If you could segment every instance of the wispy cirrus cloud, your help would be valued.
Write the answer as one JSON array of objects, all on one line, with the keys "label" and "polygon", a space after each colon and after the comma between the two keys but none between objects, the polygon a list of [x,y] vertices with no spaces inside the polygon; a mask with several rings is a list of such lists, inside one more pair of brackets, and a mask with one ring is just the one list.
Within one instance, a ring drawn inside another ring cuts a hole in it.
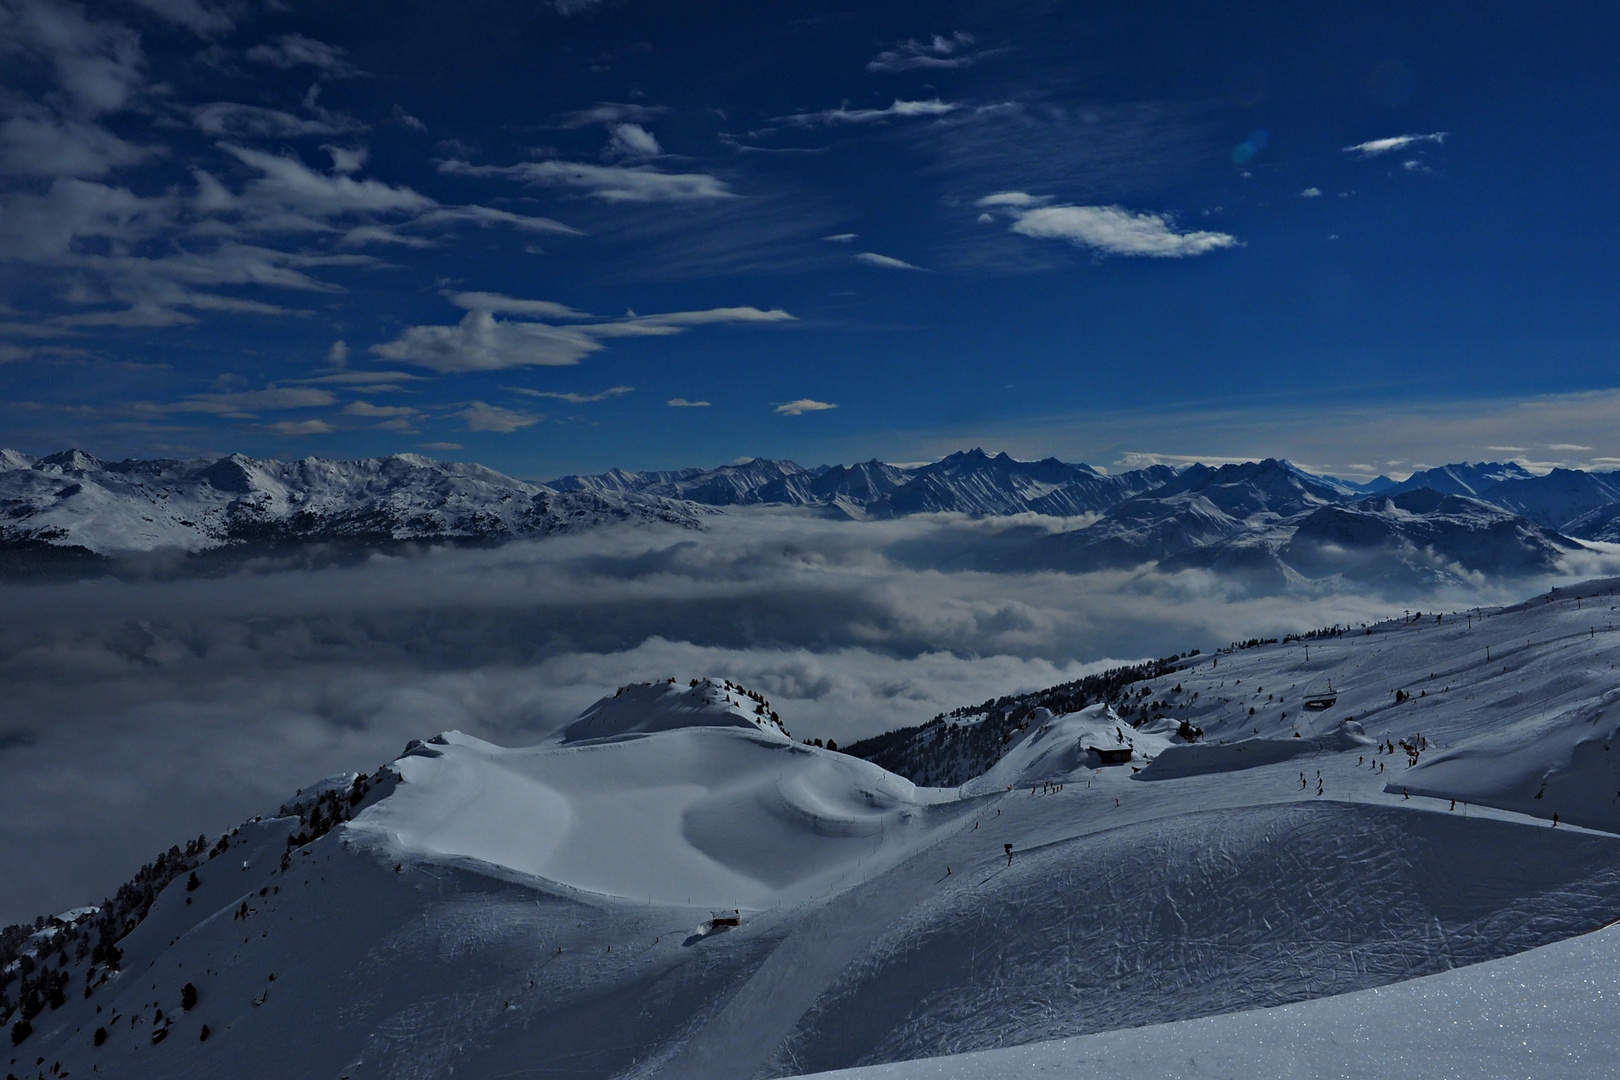
[{"label": "wispy cirrus cloud", "polygon": [[666,172],[649,165],[602,165],[556,160],[526,162],[508,166],[476,165],[457,159],[441,161],[438,167],[441,173],[464,176],[505,178],[536,186],[569,188],[582,191],[591,197],[612,203],[662,203],[697,202],[738,198],[726,182],[711,174]]},{"label": "wispy cirrus cloud", "polygon": [[138,163],[153,155],[155,151],[123,139],[97,124],[52,115],[48,110],[25,105],[17,108],[12,115],[0,122],[0,174],[37,177],[100,177],[118,168]]},{"label": "wispy cirrus cloud", "polygon": [[553,399],[572,404],[594,403],[631,393],[636,389],[632,386],[620,385],[592,394],[584,394],[569,392],[542,391],[521,387],[505,387],[508,391],[531,397]]},{"label": "wispy cirrus cloud", "polygon": [[1409,134],[1375,139],[1341,148],[1343,152],[1357,154],[1363,157],[1373,157],[1404,150],[1422,144],[1443,144],[1449,133],[1445,132],[1435,132],[1427,134]]},{"label": "wispy cirrus cloud", "polygon": [[704,400],[698,400],[694,401],[679,397],[666,400],[666,406],[677,408],[696,408],[711,407],[711,403]]},{"label": "wispy cirrus cloud", "polygon": [[563,128],[578,128],[599,124],[610,125],[626,121],[641,124],[668,114],[672,110],[662,106],[649,106],[632,103],[600,102],[594,106],[566,114],[562,119]]},{"label": "wispy cirrus cloud", "polygon": [[309,419],[300,421],[277,421],[264,425],[265,429],[275,434],[287,437],[296,437],[330,433],[338,429],[327,421],[319,419]]},{"label": "wispy cirrus cloud", "polygon": [[183,26],[199,36],[209,37],[225,33],[235,28],[238,16],[242,13],[240,4],[234,3],[208,3],[203,0],[132,0],[135,4],[173,23]]},{"label": "wispy cirrus cloud", "polygon": [[438,206],[415,217],[410,224],[422,227],[463,224],[471,224],[486,228],[502,224],[524,232],[572,236],[584,236],[584,231],[550,218],[532,215],[525,215],[482,205],[471,204],[458,206]]},{"label": "wispy cirrus cloud", "polygon": [[355,400],[346,405],[341,412],[346,415],[372,419],[390,419],[407,418],[419,415],[419,410],[406,406],[379,406],[363,400]]},{"label": "wispy cirrus cloud", "polygon": [[873,252],[860,252],[853,257],[858,261],[869,266],[888,269],[915,271],[920,271],[924,269],[901,259]]},{"label": "wispy cirrus cloud", "polygon": [[866,69],[871,72],[895,73],[922,70],[944,70],[966,67],[998,50],[974,52],[971,48],[976,42],[975,36],[968,32],[958,31],[950,35],[934,35],[927,39],[907,39],[880,53],[866,64]]},{"label": "wispy cirrus cloud", "polygon": [[291,138],[348,134],[364,130],[365,126],[355,119],[321,110],[318,114],[306,117],[273,108],[228,102],[213,102],[191,108],[190,115],[197,128],[208,135],[225,138]]},{"label": "wispy cirrus cloud", "polygon": [[174,414],[199,413],[242,419],[252,419],[261,411],[274,411],[323,407],[335,404],[338,399],[327,390],[305,386],[282,387],[272,386],[258,390],[193,394],[181,401],[165,403],[142,402],[132,403],[131,411],[143,414]]},{"label": "wispy cirrus cloud", "polygon": [[554,301],[516,298],[497,293],[482,291],[468,291],[452,294],[447,298],[455,305],[469,311],[483,311],[499,314],[512,314],[541,319],[594,319],[593,315]]},{"label": "wispy cirrus cloud", "polygon": [[279,36],[275,41],[254,46],[246,50],[244,55],[248,60],[285,70],[305,66],[314,68],[327,76],[335,78],[355,78],[366,74],[347,60],[347,50],[295,33]]},{"label": "wispy cirrus cloud", "polygon": [[1171,218],[1160,214],[1132,211],[1120,206],[1047,205],[1047,199],[1022,192],[1002,192],[979,199],[976,206],[1003,211],[1011,218],[1010,231],[1038,239],[1056,239],[1106,254],[1144,257],[1177,258],[1194,256],[1240,245],[1239,241],[1229,234],[1203,230],[1178,231]]},{"label": "wispy cirrus cloud", "polygon": [[861,108],[853,109],[846,107],[775,117],[775,122],[805,127],[872,124],[901,119],[928,118],[942,116],[962,110],[965,106],[936,98],[928,100],[907,100],[895,99],[889,106],[882,108]]}]

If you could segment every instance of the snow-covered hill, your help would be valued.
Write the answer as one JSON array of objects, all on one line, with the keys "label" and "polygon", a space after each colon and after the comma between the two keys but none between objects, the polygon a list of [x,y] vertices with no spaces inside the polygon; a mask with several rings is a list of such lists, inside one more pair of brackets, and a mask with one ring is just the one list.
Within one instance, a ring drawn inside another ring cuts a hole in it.
[{"label": "snow-covered hill", "polygon": [[[792,741],[765,700],[723,680],[629,686],[538,746],[507,749],[451,732],[411,747],[380,771],[314,784],[269,817],[171,850],[104,906],[0,934],[7,1023],[28,1018],[6,1068],[19,1077],[543,1076],[744,1078],[934,1057],[1303,1002],[1397,983],[1558,943],[1560,962],[1612,963],[1590,932],[1620,916],[1620,767],[1608,749],[1620,731],[1619,583],[1605,580],[1498,611],[1413,615],[1403,620],[1168,660],[1112,683],[1106,700],[1068,710],[1057,691],[1012,720],[1005,752],[985,777],[958,788],[921,788],[867,761]],[[934,1061],[901,1075],[983,1076],[982,1059]],[[1294,1076],[1338,1075],[1333,1051],[1319,1044]],[[1232,1038],[1274,1020],[1222,1020]],[[1131,750],[1128,762],[1105,764],[1101,750]]]},{"label": "snow-covered hill", "polygon": [[698,516],[693,506],[642,494],[580,491],[564,492],[514,479],[477,465],[445,464],[412,454],[349,462],[309,458],[298,461],[257,460],[238,455],[215,459],[103,462],[75,449],[36,460],[10,450],[0,457],[0,544],[22,549],[44,547],[103,555],[170,549],[193,552],[260,543],[428,540],[499,540],[543,535],[615,521],[697,524]]}]

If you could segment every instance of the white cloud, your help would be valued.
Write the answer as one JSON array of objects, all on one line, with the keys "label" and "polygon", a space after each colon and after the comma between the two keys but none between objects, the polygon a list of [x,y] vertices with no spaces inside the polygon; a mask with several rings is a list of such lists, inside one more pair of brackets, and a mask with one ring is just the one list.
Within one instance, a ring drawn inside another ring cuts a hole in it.
[{"label": "white cloud", "polygon": [[92,177],[144,159],[155,151],[129,142],[95,123],[96,118],[135,106],[145,89],[145,61],[137,33],[117,23],[93,21],[77,4],[48,3],[43,0],[17,0],[0,7],[0,65],[26,73],[30,58],[50,67],[55,87],[30,99],[10,89],[0,97],[0,173],[40,177]]},{"label": "white cloud", "polygon": [[895,100],[887,107],[880,109],[851,109],[844,107],[816,112],[777,117],[776,121],[802,126],[878,123],[890,120],[941,116],[963,109],[961,105],[936,99],[926,101]]},{"label": "white cloud", "polygon": [[1551,443],[1546,445],[1547,449],[1556,451],[1573,452],[1588,452],[1595,448],[1591,446],[1568,443]]},{"label": "white cloud", "polygon": [[[357,213],[372,214],[397,212],[420,213],[437,207],[435,201],[407,187],[395,187],[374,179],[357,180],[349,175],[327,176],[314,171],[295,158],[273,154],[228,143],[221,147],[263,176],[248,183],[241,199],[260,208],[306,213],[318,218]],[[277,218],[276,224],[286,226],[285,219]]]},{"label": "white cloud", "polygon": [[551,301],[513,298],[502,294],[480,291],[454,293],[448,297],[451,303],[466,310],[519,315],[540,319],[590,319],[595,317],[563,304]]},{"label": "white cloud", "polygon": [[856,260],[868,265],[881,268],[917,271],[924,269],[900,259],[872,252],[862,252],[853,256]]},{"label": "white cloud", "polygon": [[976,200],[974,206],[982,208],[1001,208],[1024,209],[1044,205],[1052,201],[1052,196],[1038,196],[1019,191],[1005,191],[988,195]]},{"label": "white cloud", "polygon": [[636,387],[620,385],[612,387],[594,394],[582,394],[570,392],[559,392],[541,391],[519,387],[506,387],[510,391],[532,397],[560,400],[570,404],[594,403],[633,392]]},{"label": "white cloud", "polygon": [[22,106],[0,124],[0,172],[13,175],[48,177],[97,177],[119,167],[136,163],[150,157],[153,151],[122,139],[97,124],[57,117],[47,110],[31,106]]},{"label": "white cloud", "polygon": [[471,310],[454,326],[410,326],[391,342],[372,346],[371,352],[386,359],[411,363],[442,372],[486,371],[529,366],[570,366],[604,347],[593,337],[576,327],[561,328],[539,323],[496,319],[489,311]]},{"label": "white cloud", "polygon": [[494,225],[507,225],[524,232],[576,236],[584,235],[582,231],[550,218],[520,214],[486,206],[473,204],[460,206],[445,206],[425,212],[414,219],[411,224],[424,227],[441,225],[472,224],[487,228]]},{"label": "white cloud", "polygon": [[340,367],[346,365],[350,350],[346,343],[341,340],[337,340],[329,347],[326,358],[329,363]]},{"label": "white cloud", "polygon": [[328,391],[311,387],[270,387],[262,390],[192,395],[182,402],[144,405],[138,411],[165,413],[200,413],[231,416],[248,416],[257,410],[285,410],[328,406],[336,403],[336,398]]},{"label": "white cloud", "polygon": [[[367,384],[363,392],[373,393],[378,392],[378,387],[389,388],[392,384],[423,381],[428,377],[409,373],[383,370],[385,371],[338,371],[295,381],[310,384],[339,385],[347,386]],[[347,348],[345,348],[345,360],[347,357]]]},{"label": "white cloud", "polygon": [[344,147],[328,144],[323,147],[332,158],[334,172],[342,174],[352,174],[364,167],[370,155],[368,146]]},{"label": "white cloud", "polygon": [[603,4],[607,0],[549,0],[548,6],[561,15],[566,17],[588,11]]},{"label": "white cloud", "polygon": [[329,433],[337,430],[331,424],[326,421],[318,419],[312,419],[301,421],[279,421],[264,425],[267,430],[277,435],[295,437],[300,436]]},{"label": "white cloud", "polygon": [[1152,452],[1126,451],[1119,454],[1114,465],[1124,470],[1134,470],[1162,464],[1177,466],[1199,464],[1212,465],[1241,464],[1253,461],[1254,457],[1242,456],[1225,456],[1217,454],[1176,454]]},{"label": "white cloud", "polygon": [[339,135],[363,130],[364,126],[354,119],[322,110],[312,119],[275,109],[229,102],[214,102],[191,108],[192,121],[198,129],[209,135],[226,138],[290,138]]},{"label": "white cloud", "polygon": [[806,398],[778,405],[774,410],[777,414],[787,416],[797,416],[811,412],[824,411],[839,408],[836,404],[823,402]]},{"label": "white cloud", "polygon": [[5,10],[4,32],[0,39],[7,51],[25,50],[50,61],[58,84],[72,99],[62,103],[64,110],[85,118],[123,109],[144,84],[144,59],[136,32],[115,23],[90,21],[78,5],[47,3],[40,0],[22,0]]},{"label": "white cloud", "polygon": [[342,411],[346,415],[368,418],[377,418],[381,419],[410,417],[418,415],[418,410],[410,407],[400,406],[380,406],[361,400],[356,400],[345,406]]},{"label": "white cloud", "polygon": [[1406,149],[1415,145],[1428,144],[1442,144],[1448,136],[1448,132],[1435,132],[1428,134],[1409,134],[1371,140],[1365,142],[1343,147],[1343,152],[1359,154],[1364,157],[1373,157]]},{"label": "white cloud", "polygon": [[1010,230],[1034,238],[1064,240],[1076,245],[1108,254],[1154,257],[1183,257],[1194,256],[1239,245],[1235,237],[1221,232],[1197,230],[1177,232],[1168,218],[1157,214],[1131,211],[1119,206],[1079,206],[1060,205],[1041,207],[1017,212]]},{"label": "white cloud", "polygon": [[561,125],[566,128],[576,128],[599,124],[610,125],[623,121],[642,123],[667,114],[671,111],[666,107],[624,103],[602,102],[590,108],[571,113],[564,117]]},{"label": "white cloud", "polygon": [[200,36],[211,36],[226,33],[235,27],[236,4],[210,4],[197,0],[133,0],[134,3],[169,21],[185,27]]},{"label": "white cloud", "polygon": [[794,320],[793,316],[779,309],[765,310],[747,306],[627,317],[623,319],[561,327],[539,322],[495,319],[496,312],[555,318],[589,317],[548,301],[524,301],[489,293],[460,293],[451,300],[470,310],[455,326],[418,326],[408,328],[393,341],[371,347],[377,356],[421,365],[441,372],[494,370],[531,366],[570,366],[602,348],[602,338],[670,336],[696,326],[715,324],[771,323]]},{"label": "white cloud", "polygon": [[704,201],[737,197],[725,182],[708,173],[668,173],[647,165],[606,166],[551,160],[504,166],[479,166],[458,160],[448,160],[438,165],[441,172],[456,175],[502,177],[539,186],[576,188],[604,201],[620,203],[647,203]]},{"label": "white cloud", "polygon": [[842,233],[829,235],[822,237],[823,240],[838,243],[850,243],[860,235],[852,232]]},{"label": "white cloud", "polygon": [[682,408],[703,407],[711,407],[711,402],[701,400],[692,401],[679,397],[667,399],[666,405],[670,407]]},{"label": "white cloud", "polygon": [[244,54],[248,60],[286,70],[301,66],[314,67],[329,76],[339,78],[356,77],[365,74],[345,58],[346,50],[307,37],[296,32],[278,37],[274,43],[261,44],[250,48]]},{"label": "white cloud", "polygon": [[544,418],[510,410],[480,401],[473,401],[465,408],[453,414],[464,420],[468,432],[482,432],[509,433],[538,424]]},{"label": "white cloud", "polygon": [[[256,298],[222,295],[223,285],[335,293],[337,286],[319,280],[318,268],[380,265],[377,259],[361,254],[322,253],[321,247],[381,243],[425,248],[441,238],[421,232],[469,226],[509,228],[527,234],[578,235],[578,230],[552,219],[481,206],[445,206],[411,188],[362,177],[366,148],[331,139],[362,130],[362,124],[319,107],[314,89],[292,110],[224,101],[190,105],[167,82],[150,92],[140,36],[125,26],[90,18],[78,4],[43,0],[0,0],[0,68],[30,72],[27,92],[13,87],[0,97],[0,177],[31,178],[0,193],[0,260],[44,274],[37,292],[78,309],[35,319],[65,327],[156,328],[194,323],[199,310],[288,316],[288,307]],[[254,59],[280,66],[315,66],[328,73],[354,73],[340,50],[294,33],[253,51]],[[241,5],[210,0],[134,0],[174,25],[201,34],[224,32]],[[214,162],[191,148],[181,158],[168,146],[144,143],[133,132],[171,129],[177,117],[219,141]],[[289,140],[325,135],[333,168],[311,167],[293,152],[257,149],[259,140]],[[166,156],[174,159],[166,176],[95,182],[98,178]],[[99,119],[120,110],[134,114],[114,130]],[[297,250],[281,250],[268,236],[300,237]],[[190,169],[195,186],[188,190],[172,174],[179,167]]]},{"label": "white cloud", "polygon": [[929,40],[910,39],[898,42],[894,48],[880,53],[865,65],[869,72],[901,72],[922,69],[948,69],[964,67],[974,62],[975,56],[963,50],[976,42],[972,34],[959,31],[949,36],[935,35]]},{"label": "white cloud", "polygon": [[655,137],[644,128],[637,124],[628,122],[614,125],[611,130],[611,136],[608,151],[613,156],[627,158],[649,158],[661,155],[664,151]]},{"label": "white cloud", "polygon": [[772,323],[796,321],[796,317],[781,309],[761,309],[750,305],[718,308],[629,317],[617,323],[602,324],[588,329],[606,336],[634,336],[641,333],[660,334],[688,327],[717,324]]},{"label": "white cloud", "polygon": [[464,449],[464,445],[456,443],[439,441],[420,444],[420,448],[436,450],[447,450],[456,451]]},{"label": "white cloud", "polygon": [[1300,193],[1300,198],[1311,199],[1318,198],[1322,196],[1321,190],[1314,186],[1303,189]]}]

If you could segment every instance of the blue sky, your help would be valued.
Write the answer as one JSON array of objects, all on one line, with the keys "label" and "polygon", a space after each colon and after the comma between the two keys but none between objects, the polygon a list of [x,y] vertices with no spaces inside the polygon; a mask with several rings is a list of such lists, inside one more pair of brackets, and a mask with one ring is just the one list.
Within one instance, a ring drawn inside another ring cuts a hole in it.
[{"label": "blue sky", "polygon": [[0,443],[39,454],[76,444],[105,457],[210,454],[362,456],[413,450],[542,478],[568,471],[719,463],[742,456],[919,461],[969,444],[1119,467],[1144,461],[1281,455],[1347,476],[1483,458],[1620,468],[1615,160],[1620,84],[1611,56],[1620,17],[1616,4],[1154,4],[996,3],[858,6],[617,0],[466,4],[0,0]]}]

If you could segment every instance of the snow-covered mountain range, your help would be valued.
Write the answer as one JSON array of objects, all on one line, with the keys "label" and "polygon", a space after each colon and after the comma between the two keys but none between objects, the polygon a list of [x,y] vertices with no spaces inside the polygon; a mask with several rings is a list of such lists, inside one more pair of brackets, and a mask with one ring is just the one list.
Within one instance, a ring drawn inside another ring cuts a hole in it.
[{"label": "snow-covered mountain range", "polygon": [[1034,515],[1067,520],[1062,531],[1028,523],[934,558],[945,569],[1092,571],[1156,563],[1165,570],[1206,569],[1241,578],[1253,588],[1275,592],[1310,582],[1419,587],[1465,579],[1552,573],[1582,539],[1620,541],[1620,478],[1563,469],[1535,477],[1516,465],[1456,465],[1363,485],[1312,474],[1278,458],[1219,467],[1158,465],[1112,475],[1054,459],[1026,462],[973,449],[913,468],[877,462],[805,469],[790,461],[755,460],[716,469],[568,476],[543,484],[525,482],[476,465],[445,464],[410,454],[361,461],[218,459],[101,462],[77,450],[38,459],[0,450],[0,550],[12,563],[43,553],[103,556],[161,549],[195,552],[333,542],[362,545],[418,540],[495,542],[617,522],[699,525],[705,515],[748,506],[788,506],[859,522],[935,512],[991,517]]},{"label": "snow-covered mountain range", "polygon": [[238,454],[218,459],[102,461],[74,449],[36,460],[14,451],[0,451],[0,538],[14,547],[50,548],[102,555],[170,549],[196,553],[238,545],[343,541],[373,543],[413,540],[503,540],[544,535],[616,521],[696,524],[701,512],[694,504],[636,493],[567,492],[521,481],[477,465],[447,464],[410,454],[348,462],[311,458],[290,462],[251,459]]},{"label": "snow-covered mountain range", "polygon": [[[952,713],[898,741],[940,740],[943,728],[991,730],[998,745],[988,767],[962,784],[925,788],[868,760],[795,741],[763,697],[721,679],[626,686],[538,745],[506,749],[452,731],[415,743],[375,772],[328,778],[227,834],[173,846],[105,902],[0,932],[0,1017],[11,1030],[8,1071],[20,1077],[452,1077],[773,1078],[891,1061],[891,1077],[1231,1075],[1608,1075],[1620,1057],[1612,1020],[1617,948],[1607,926],[1620,914],[1619,581],[1596,581],[1504,609],[1433,614],[1170,658],[1098,679]],[[1388,1068],[1389,1049],[1439,1038],[1474,1064]],[[1581,1002],[1536,1000],[1552,986],[1579,987]],[[1276,1073],[1240,1069],[1244,1061],[1278,1062]],[[1412,1026],[1441,1016],[1450,1035]],[[1462,1006],[1491,1001],[1488,1023]],[[1283,1030],[1317,1016],[1327,1030]]]}]

